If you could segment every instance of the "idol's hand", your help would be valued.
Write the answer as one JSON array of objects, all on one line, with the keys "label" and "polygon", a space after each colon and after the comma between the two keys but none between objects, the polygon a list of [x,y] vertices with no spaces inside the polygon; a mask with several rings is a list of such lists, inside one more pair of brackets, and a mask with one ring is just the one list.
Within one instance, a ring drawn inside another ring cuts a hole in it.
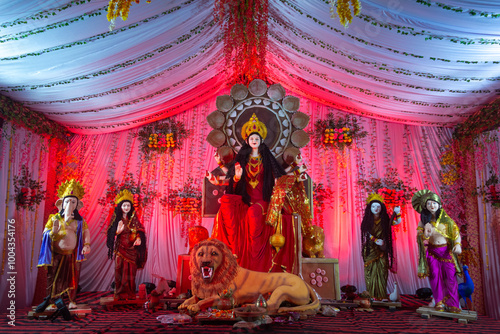
[{"label": "idol's hand", "polygon": [[297,166],[300,166],[304,164],[301,154],[299,153],[295,158],[295,162]]},{"label": "idol's hand", "polygon": [[211,172],[207,171],[206,172],[206,176],[210,183],[215,184],[213,185],[218,185],[219,183],[217,179]]},{"label": "idol's hand", "polygon": [[220,166],[221,160],[219,153],[216,151],[214,154],[214,158],[218,165],[219,164]]},{"label": "idol's hand", "polygon": [[239,179],[241,179],[243,172],[243,170],[240,164],[238,163],[240,162],[236,162],[235,167],[235,176]]},{"label": "idol's hand", "polygon": [[122,220],[121,219],[118,223],[118,228],[117,226],[116,234],[119,234],[123,232],[124,228],[124,224]]},{"label": "idol's hand", "polygon": [[458,255],[462,253],[462,249],[460,244],[456,243],[452,250],[452,252],[457,255]]},{"label": "idol's hand", "polygon": [[430,223],[426,223],[424,227],[424,236],[427,240],[431,235],[432,233],[434,228],[432,224]]},{"label": "idol's hand", "polygon": [[135,241],[133,245],[134,246],[140,246],[141,244],[141,239],[138,237]]},{"label": "idol's hand", "polygon": [[394,213],[399,214],[401,213],[401,209],[400,206],[396,206],[394,209]]},{"label": "idol's hand", "polygon": [[384,245],[384,241],[381,239],[376,239],[375,242],[375,244],[379,245],[377,246],[382,246]]},{"label": "idol's hand", "polygon": [[54,219],[53,217],[53,219],[52,234],[54,235],[58,233],[60,229],[60,223],[58,219]]},{"label": "idol's hand", "polygon": [[84,255],[90,253],[90,245],[85,245],[82,250],[82,255]]}]

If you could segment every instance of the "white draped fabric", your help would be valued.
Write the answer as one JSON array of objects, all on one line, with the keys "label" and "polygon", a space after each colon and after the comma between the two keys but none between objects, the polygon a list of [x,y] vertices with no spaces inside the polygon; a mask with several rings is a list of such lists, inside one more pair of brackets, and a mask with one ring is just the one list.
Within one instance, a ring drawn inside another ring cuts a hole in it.
[{"label": "white draped fabric", "polygon": [[4,224],[0,227],[0,242],[2,243],[1,274],[0,292],[2,309],[9,304],[11,300],[15,301],[17,307],[23,307],[32,303],[37,275],[37,265],[41,239],[44,224],[43,220],[45,200],[31,210],[22,208],[16,209],[14,198],[14,184],[13,177],[20,175],[22,166],[27,167],[32,179],[43,181],[47,179],[48,153],[48,141],[24,129],[17,127],[13,128],[11,124],[4,123],[0,145],[0,215]]}]

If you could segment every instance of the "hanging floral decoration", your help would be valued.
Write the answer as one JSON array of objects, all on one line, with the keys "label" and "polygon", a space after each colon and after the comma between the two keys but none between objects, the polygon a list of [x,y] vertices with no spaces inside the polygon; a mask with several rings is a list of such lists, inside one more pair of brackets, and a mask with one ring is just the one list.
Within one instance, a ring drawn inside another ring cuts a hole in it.
[{"label": "hanging floral decoration", "polygon": [[67,131],[67,129],[59,124],[49,119],[41,113],[33,111],[30,109],[4,95],[0,95],[0,117],[8,121],[23,127],[33,132],[42,136],[47,136],[61,141],[66,143],[70,141],[71,137],[71,133]]},{"label": "hanging floral decoration", "polygon": [[385,205],[389,208],[393,208],[396,206],[401,206],[401,214],[403,218],[403,223],[394,227],[397,232],[401,224],[406,232],[406,225],[404,221],[405,209],[405,205],[411,202],[413,195],[417,190],[416,188],[406,185],[401,179],[396,168],[388,167],[383,178],[372,178],[368,180],[359,180],[358,184],[363,187],[367,194],[373,193],[377,193],[383,197]]},{"label": "hanging floral decoration", "polygon": [[42,190],[44,181],[37,181],[31,178],[31,173],[29,172],[27,167],[23,165],[19,176],[14,176],[15,198],[16,209],[24,208],[34,212],[36,205],[38,205],[45,199],[46,195],[46,190]]},{"label": "hanging floral decoration", "polygon": [[214,11],[215,21],[220,23],[224,32],[225,37],[224,44],[224,54],[227,68],[232,70],[231,82],[247,84],[256,78],[265,79],[266,52],[268,37],[268,0],[248,0],[244,1],[224,0],[215,0]]},{"label": "hanging floral decoration", "polygon": [[[128,18],[128,16],[132,2],[139,4],[141,0],[110,0],[108,8],[107,19],[111,22],[109,28],[112,31],[115,26],[115,20],[120,16],[125,22]],[[147,0],[146,2],[151,4],[151,0]]]},{"label": "hanging floral decoration", "polygon": [[396,168],[388,167],[383,178],[372,178],[369,180],[359,180],[358,184],[364,187],[367,193],[378,193],[383,197],[387,205],[403,205],[411,201],[413,194],[418,190],[415,188],[407,185],[401,180]]},{"label": "hanging floral decoration", "polygon": [[184,123],[168,119],[144,126],[137,135],[141,143],[140,148],[143,151],[147,158],[154,152],[163,153],[171,153],[182,146],[183,141],[190,135],[189,131],[185,129]]},{"label": "hanging floral decoration", "polygon": [[479,265],[478,260],[479,256],[478,255],[478,251],[473,247],[469,241],[469,236],[467,230],[467,224],[463,224],[465,225],[460,226],[461,241],[462,247],[462,253],[458,255],[460,262],[465,265],[470,266],[478,267]]},{"label": "hanging floral decoration", "polygon": [[498,176],[494,172],[490,171],[490,177],[485,181],[484,186],[477,187],[477,190],[474,195],[479,195],[483,196],[485,202],[490,203],[495,207],[500,208],[500,182]]},{"label": "hanging floral decoration", "polygon": [[[183,187],[178,189],[169,189],[168,195],[163,196],[160,200],[160,204],[164,207],[173,212],[174,217],[179,214],[181,217],[181,237],[186,239],[186,247],[187,245],[188,229],[193,226],[201,224],[201,202],[202,196],[200,188],[196,181],[191,177],[189,177]],[[188,224],[187,221],[191,221]]]},{"label": "hanging floral decoration", "polygon": [[[359,0],[330,0],[330,15],[333,19],[338,15],[340,22],[343,26],[347,28],[350,23],[351,23],[353,18],[353,13],[355,16],[359,16],[361,12],[361,4]],[[352,7],[352,12],[350,7],[350,6]]]},{"label": "hanging floral decoration", "polygon": [[358,123],[357,118],[348,114],[344,117],[340,116],[336,118],[333,113],[328,113],[326,120],[318,120],[314,125],[314,130],[312,134],[314,145],[318,148],[334,148],[340,150],[344,150],[345,147],[349,148],[355,139],[364,138],[367,134]]},{"label": "hanging floral decoration", "polygon": [[458,226],[466,225],[465,214],[465,203],[464,184],[461,176],[461,172],[454,149],[449,145],[445,145],[442,150],[439,160],[441,168],[439,175],[441,183],[440,190],[440,195],[443,203],[443,207],[449,216],[452,217]]},{"label": "hanging floral decoration", "polygon": [[465,121],[456,127],[452,137],[458,141],[467,137],[473,137],[479,135],[479,134],[489,130],[494,129],[500,126],[500,119],[498,116],[498,112],[500,109],[500,97],[493,101],[493,102],[479,110]]},{"label": "hanging floral decoration", "polygon": [[106,181],[107,185],[106,195],[98,199],[98,204],[104,206],[109,206],[114,209],[115,205],[114,201],[118,193],[123,190],[128,189],[133,195],[134,202],[133,204],[136,211],[139,216],[142,216],[142,209],[151,203],[154,199],[158,197],[158,193],[154,190],[148,190],[146,185],[143,183],[135,181],[134,177],[132,173],[128,173],[125,177],[122,182],[118,183],[118,181],[114,179],[109,179]]},{"label": "hanging floral decoration", "polygon": [[314,216],[317,220],[317,225],[323,228],[324,226],[324,215],[323,215],[325,208],[333,208],[333,192],[330,188],[324,187],[323,183],[313,183],[313,200]]}]

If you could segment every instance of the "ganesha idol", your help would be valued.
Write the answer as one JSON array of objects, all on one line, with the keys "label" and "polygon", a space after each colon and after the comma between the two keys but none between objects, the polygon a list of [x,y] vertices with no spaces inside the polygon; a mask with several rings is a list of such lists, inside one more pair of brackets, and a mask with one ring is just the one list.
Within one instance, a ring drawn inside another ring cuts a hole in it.
[{"label": "ganesha idol", "polygon": [[83,207],[84,187],[77,181],[72,179],[61,184],[58,190],[58,199],[55,204],[59,212],[50,215],[44,229],[38,264],[38,267],[47,267],[47,296],[42,304],[37,307],[37,312],[43,312],[48,306],[48,310],[57,309],[53,303],[54,299],[61,297],[66,293],[69,299],[69,309],[76,308],[76,295],[79,281],[81,261],[85,261],[85,254],[90,253],[90,233],[87,224],[78,211]]}]

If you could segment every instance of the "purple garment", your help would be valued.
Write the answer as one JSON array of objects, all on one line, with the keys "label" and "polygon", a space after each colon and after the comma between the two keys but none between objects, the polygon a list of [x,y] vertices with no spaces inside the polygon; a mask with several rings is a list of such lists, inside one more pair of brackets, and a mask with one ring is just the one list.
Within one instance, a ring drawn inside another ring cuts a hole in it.
[{"label": "purple garment", "polygon": [[429,280],[430,284],[436,304],[436,305],[445,304],[451,308],[459,308],[458,284],[457,282],[455,265],[450,250],[447,245],[437,246],[429,245],[427,251],[427,260],[429,268]]}]

